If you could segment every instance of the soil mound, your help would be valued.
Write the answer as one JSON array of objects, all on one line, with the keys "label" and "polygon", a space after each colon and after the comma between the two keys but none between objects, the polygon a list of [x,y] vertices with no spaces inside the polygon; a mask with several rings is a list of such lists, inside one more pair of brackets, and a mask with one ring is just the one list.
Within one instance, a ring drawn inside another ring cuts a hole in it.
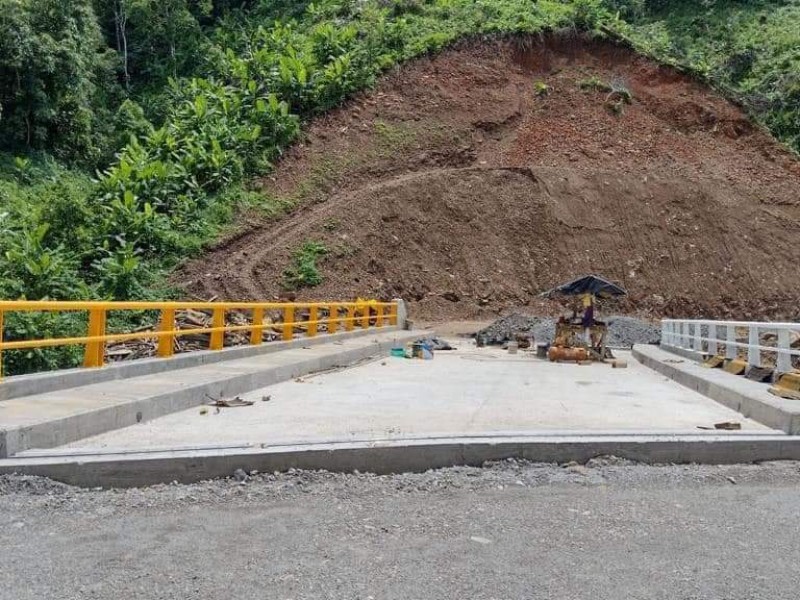
[{"label": "soil mound", "polygon": [[412,302],[411,313],[420,318],[481,318],[514,307],[548,308],[536,294],[583,273],[597,272],[627,287],[630,297],[613,309],[659,315],[785,319],[800,318],[800,161],[747,119],[739,108],[688,77],[609,43],[548,36],[543,39],[464,45],[412,63],[386,76],[375,89],[311,124],[304,139],[289,150],[274,175],[259,184],[272,203],[291,202],[295,212],[276,221],[254,212],[242,215],[240,231],[179,271],[174,280],[195,295],[241,299],[281,297],[284,271],[291,266],[292,254],[307,241],[319,242],[329,250],[319,265],[324,283],[298,292],[298,298],[402,297]]}]

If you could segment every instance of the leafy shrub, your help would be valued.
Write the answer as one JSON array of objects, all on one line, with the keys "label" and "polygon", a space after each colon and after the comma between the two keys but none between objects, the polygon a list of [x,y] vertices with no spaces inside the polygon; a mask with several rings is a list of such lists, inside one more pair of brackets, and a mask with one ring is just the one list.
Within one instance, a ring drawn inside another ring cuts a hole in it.
[{"label": "leafy shrub", "polygon": [[545,96],[549,94],[550,88],[547,84],[542,81],[535,81],[534,84],[534,91],[537,96]]},{"label": "leafy shrub", "polygon": [[303,288],[316,286],[322,283],[323,279],[317,267],[317,260],[329,253],[327,247],[317,242],[309,241],[293,254],[293,267],[284,271],[284,276],[283,287],[288,290],[297,290]]}]

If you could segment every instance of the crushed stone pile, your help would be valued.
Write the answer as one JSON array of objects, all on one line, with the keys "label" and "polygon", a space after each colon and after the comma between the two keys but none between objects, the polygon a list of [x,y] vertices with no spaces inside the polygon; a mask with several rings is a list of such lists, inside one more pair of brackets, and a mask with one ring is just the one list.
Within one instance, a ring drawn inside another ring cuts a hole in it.
[{"label": "crushed stone pile", "polygon": [[659,344],[661,339],[660,328],[658,324],[631,317],[623,316],[613,316],[605,319],[609,329],[607,341],[607,345],[613,347],[629,347],[635,344]]},{"label": "crushed stone pile", "polygon": [[515,313],[501,318],[482,330],[473,335],[479,344],[492,345],[501,345],[513,340],[519,335],[533,336],[535,342],[552,342],[555,334],[555,320],[548,317],[527,316]]},{"label": "crushed stone pile", "polygon": [[[529,316],[515,313],[499,319],[473,336],[478,342],[487,345],[502,345],[515,339],[519,335],[533,336],[536,343],[552,343],[555,335],[555,319],[548,317]],[[629,347],[635,344],[656,344],[660,342],[660,330],[658,325],[644,320],[625,316],[611,316],[604,319],[609,328],[607,342],[608,347]]]}]

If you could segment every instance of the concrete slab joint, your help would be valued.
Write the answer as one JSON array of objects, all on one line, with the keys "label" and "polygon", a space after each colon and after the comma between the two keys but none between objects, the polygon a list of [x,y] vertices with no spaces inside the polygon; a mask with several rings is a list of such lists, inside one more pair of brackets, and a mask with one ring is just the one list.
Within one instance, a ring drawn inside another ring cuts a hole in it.
[{"label": "concrete slab joint", "polygon": [[184,484],[206,479],[230,476],[237,469],[267,472],[297,469],[349,472],[356,470],[380,474],[421,471],[459,465],[479,466],[487,461],[511,458],[540,462],[561,463],[574,460],[583,463],[596,456],[611,455],[653,464],[682,463],[728,464],[772,460],[800,460],[800,437],[779,435],[738,436],[660,435],[551,435],[541,434],[500,439],[493,437],[438,438],[336,443],[263,447],[244,446],[203,450],[185,450],[120,454],[30,457],[0,460],[0,473],[20,473],[45,476],[80,486],[129,487],[157,484],[176,480]]}]

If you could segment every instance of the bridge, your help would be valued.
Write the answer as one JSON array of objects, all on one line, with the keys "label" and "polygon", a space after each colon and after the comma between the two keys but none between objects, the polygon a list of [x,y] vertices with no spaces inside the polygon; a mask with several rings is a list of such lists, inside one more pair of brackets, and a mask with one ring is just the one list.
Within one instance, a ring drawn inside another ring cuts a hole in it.
[{"label": "bridge", "polygon": [[[0,302],[0,332],[5,315],[35,312],[84,315],[86,335],[43,339],[0,339],[0,354],[71,345],[83,347],[83,367],[4,377],[0,384],[0,472],[36,474],[86,486],[131,486],[173,481],[190,482],[245,471],[281,471],[294,468],[381,472],[420,471],[432,468],[510,458],[550,462],[585,461],[597,455],[613,455],[654,463],[727,463],[800,458],[800,404],[796,366],[800,357],[800,324],[663,320],[661,345],[643,345],[617,351],[627,368],[617,369],[608,364],[551,363],[530,352],[511,353],[501,348],[477,348],[470,339],[450,337],[455,350],[434,352],[435,360],[406,360],[407,348],[417,340],[431,337],[435,331],[410,329],[404,302],[359,301],[318,303],[134,302]],[[150,316],[153,327],[123,330],[131,314]],[[150,345],[152,356],[131,361],[129,343]]]}]

